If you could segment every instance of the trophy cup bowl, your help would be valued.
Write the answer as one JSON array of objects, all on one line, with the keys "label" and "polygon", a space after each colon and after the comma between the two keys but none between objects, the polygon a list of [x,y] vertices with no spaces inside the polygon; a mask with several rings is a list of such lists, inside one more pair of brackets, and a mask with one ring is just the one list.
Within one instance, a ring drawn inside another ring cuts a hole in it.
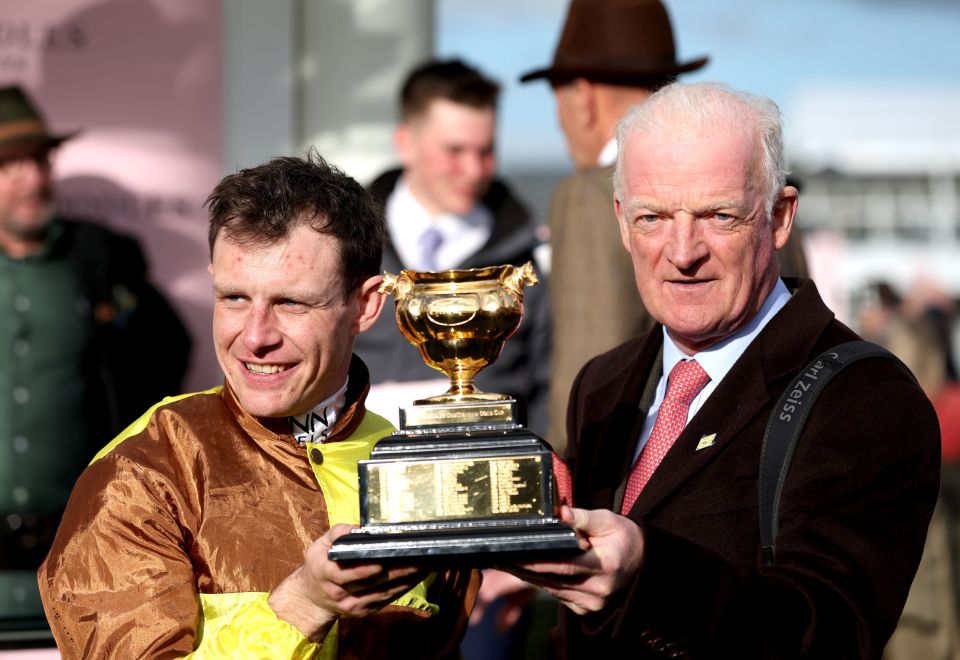
[{"label": "trophy cup bowl", "polygon": [[538,282],[532,264],[512,265],[433,272],[402,271],[398,276],[385,273],[380,292],[394,294],[398,329],[417,348],[426,364],[447,374],[451,382],[448,391],[400,408],[400,430],[376,443],[369,460],[359,461],[360,528],[335,540],[327,556],[346,562],[416,557],[424,560],[482,565],[492,562],[494,556],[535,553],[539,556],[580,551],[576,533],[558,519],[559,504],[553,478],[553,454],[548,444],[518,422],[518,401],[505,394],[480,392],[473,383],[475,375],[498,358],[503,345],[520,325],[523,309],[523,287]]},{"label": "trophy cup bowl", "polygon": [[415,404],[436,404],[507,400],[509,395],[481,392],[473,383],[476,374],[499,357],[504,343],[516,330],[520,323],[523,310],[523,286],[537,284],[537,277],[530,262],[520,267],[509,265],[484,268],[426,272],[404,270],[397,276],[385,272],[380,292],[394,295],[398,328],[405,337],[416,346],[426,364],[446,374],[451,382],[446,393],[415,401]]}]

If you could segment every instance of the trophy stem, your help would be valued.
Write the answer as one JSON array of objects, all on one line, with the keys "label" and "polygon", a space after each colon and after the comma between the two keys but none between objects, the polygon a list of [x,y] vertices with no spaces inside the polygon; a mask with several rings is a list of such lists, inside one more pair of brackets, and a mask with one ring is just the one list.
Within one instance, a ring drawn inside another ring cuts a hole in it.
[{"label": "trophy stem", "polygon": [[425,405],[447,403],[485,402],[510,400],[509,396],[504,394],[488,393],[479,390],[473,383],[475,375],[481,370],[477,369],[462,368],[455,371],[450,375],[450,386],[446,393],[414,401],[414,405]]},{"label": "trophy stem", "polygon": [[454,372],[450,378],[450,386],[445,396],[463,397],[481,393],[475,386],[473,381],[479,369],[462,369]]}]

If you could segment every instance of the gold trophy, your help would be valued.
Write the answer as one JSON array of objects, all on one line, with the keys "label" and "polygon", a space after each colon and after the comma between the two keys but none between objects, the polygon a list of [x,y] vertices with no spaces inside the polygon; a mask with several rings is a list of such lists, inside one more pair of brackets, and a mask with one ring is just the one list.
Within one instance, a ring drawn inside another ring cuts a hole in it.
[{"label": "gold trophy", "polygon": [[368,460],[359,463],[361,527],[335,541],[328,555],[339,561],[375,560],[409,557],[436,558],[476,564],[493,563],[495,555],[532,553],[545,554],[579,551],[575,531],[558,520],[551,447],[519,423],[518,401],[504,394],[480,392],[472,382],[478,372],[497,359],[506,340],[518,329],[523,313],[523,287],[538,283],[532,264],[513,265],[434,272],[402,271],[398,277],[385,272],[380,292],[394,294],[397,324],[402,334],[417,347],[425,363],[450,377],[449,390],[400,409],[400,430],[377,444]]}]

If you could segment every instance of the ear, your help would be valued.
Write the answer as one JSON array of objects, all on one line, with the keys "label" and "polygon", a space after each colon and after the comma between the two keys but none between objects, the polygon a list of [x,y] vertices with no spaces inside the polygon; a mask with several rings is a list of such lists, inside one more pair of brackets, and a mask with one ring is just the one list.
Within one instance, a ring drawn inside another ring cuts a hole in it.
[{"label": "ear", "polygon": [[785,186],[774,205],[770,220],[774,239],[774,248],[778,251],[784,247],[789,237],[798,206],[798,190],[792,186]]},{"label": "ear", "polygon": [[615,192],[613,199],[615,212],[618,222],[622,244],[629,254],[630,252],[630,248],[629,231],[626,220],[623,215],[624,210],[619,199],[617,197]]},{"label": "ear", "polygon": [[354,336],[371,328],[378,318],[384,305],[386,296],[378,291],[383,277],[378,275],[368,279],[361,284],[357,293],[357,315],[354,320]]},{"label": "ear", "polygon": [[394,131],[394,146],[401,163],[406,167],[413,157],[413,152],[414,144],[411,133],[414,129],[407,122],[403,122],[396,127]]}]

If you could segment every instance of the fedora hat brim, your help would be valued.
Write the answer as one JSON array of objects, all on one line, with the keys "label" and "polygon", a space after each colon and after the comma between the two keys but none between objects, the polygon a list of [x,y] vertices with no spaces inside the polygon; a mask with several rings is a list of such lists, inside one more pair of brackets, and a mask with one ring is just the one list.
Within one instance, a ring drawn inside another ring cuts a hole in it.
[{"label": "fedora hat brim", "polygon": [[521,83],[542,78],[555,82],[580,77],[594,81],[642,87],[657,86],[666,78],[698,69],[708,62],[707,56],[684,62],[679,61],[670,18],[662,0],[571,0],[552,62],[549,66],[529,72],[520,78]]},{"label": "fedora hat brim", "polygon": [[641,86],[654,79],[686,73],[700,69],[709,62],[709,57],[699,57],[687,62],[670,65],[648,66],[628,65],[619,67],[606,64],[556,64],[552,66],[535,70],[522,75],[519,80],[523,83],[539,79],[546,79],[551,82],[581,78],[597,82],[628,85],[635,84]]},{"label": "fedora hat brim", "polygon": [[64,134],[51,134],[45,133],[23,134],[4,140],[0,140],[0,161],[16,157],[29,155],[41,151],[54,149],[79,134],[81,130],[77,130]]}]

